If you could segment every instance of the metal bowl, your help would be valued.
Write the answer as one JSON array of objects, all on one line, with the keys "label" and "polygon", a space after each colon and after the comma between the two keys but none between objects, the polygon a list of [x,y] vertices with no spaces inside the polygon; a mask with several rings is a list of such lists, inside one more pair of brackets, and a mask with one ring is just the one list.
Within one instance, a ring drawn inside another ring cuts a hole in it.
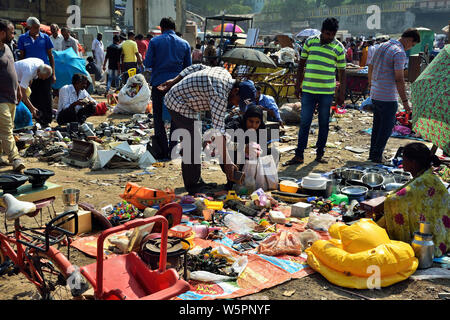
[{"label": "metal bowl", "polygon": [[344,168],[339,168],[332,170],[332,171],[329,177],[331,179],[342,179],[343,177],[343,173],[348,169]]},{"label": "metal bowl", "polygon": [[347,180],[361,180],[365,173],[363,172],[365,171],[354,169],[346,169],[342,174],[343,178]]},{"label": "metal bowl", "polygon": [[365,196],[368,192],[369,191],[368,188],[361,186],[349,186],[342,189],[341,188],[341,193],[348,196],[355,197]]},{"label": "metal bowl", "polygon": [[362,178],[362,182],[372,188],[380,187],[384,182],[384,178],[381,174],[375,173],[366,173]]}]

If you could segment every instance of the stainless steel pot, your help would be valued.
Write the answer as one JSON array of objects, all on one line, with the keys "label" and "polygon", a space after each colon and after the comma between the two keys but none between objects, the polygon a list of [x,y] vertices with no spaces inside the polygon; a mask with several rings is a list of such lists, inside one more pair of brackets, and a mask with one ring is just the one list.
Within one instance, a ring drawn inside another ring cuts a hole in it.
[{"label": "stainless steel pot", "polygon": [[384,183],[384,178],[381,174],[375,173],[366,173],[362,178],[362,182],[367,185],[373,188],[381,187]]}]

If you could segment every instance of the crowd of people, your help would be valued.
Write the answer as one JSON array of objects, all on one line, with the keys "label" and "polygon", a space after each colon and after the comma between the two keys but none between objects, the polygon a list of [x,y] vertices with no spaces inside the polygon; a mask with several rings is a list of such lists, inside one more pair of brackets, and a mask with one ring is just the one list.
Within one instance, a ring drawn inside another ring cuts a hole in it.
[{"label": "crowd of people", "polygon": [[[160,152],[157,158],[161,160],[169,160],[176,143],[168,137],[165,124],[166,112],[171,119],[170,134],[178,128],[184,128],[193,133],[193,119],[197,119],[199,111],[211,112],[212,128],[222,131],[226,128],[231,105],[236,107],[240,116],[244,115],[250,105],[257,105],[263,112],[267,112],[267,120],[284,125],[274,98],[262,93],[260,88],[251,81],[239,81],[234,79],[228,70],[218,65],[218,50],[227,50],[235,45],[237,37],[232,37],[219,47],[213,38],[206,44],[198,39],[195,49],[176,32],[173,18],[163,18],[160,23],[161,35],[156,37],[129,32],[114,36],[112,44],[105,49],[101,32],[92,43],[92,55],[87,58],[86,70],[98,81],[105,81],[107,94],[112,86],[120,88],[119,79],[122,74],[127,79],[129,69],[135,69],[138,74],[150,69],[151,75],[150,85],[155,134],[153,142],[158,144]],[[326,164],[325,149],[328,137],[331,104],[335,101],[339,105],[343,105],[346,91],[345,68],[350,63],[368,67],[369,72],[370,94],[374,107],[374,117],[369,160],[378,163],[384,163],[383,153],[393,127],[398,109],[398,96],[400,96],[405,111],[409,113],[411,109],[405,90],[404,68],[406,61],[406,52],[420,41],[420,35],[416,29],[407,29],[399,39],[368,39],[363,41],[350,39],[342,43],[335,37],[340,26],[336,18],[329,18],[324,21],[319,35],[310,37],[300,44],[296,86],[296,94],[302,103],[297,147],[294,158],[284,163],[285,166],[302,164],[314,113],[318,110],[319,126],[316,161]],[[2,77],[8,76],[10,87],[1,99],[11,111],[3,113],[8,120],[3,128],[2,143],[4,154],[8,156],[15,169],[20,170],[23,166],[13,143],[14,114],[12,106],[22,101],[33,117],[44,128],[49,126],[54,118],[59,125],[75,122],[84,123],[86,119],[95,114],[97,102],[88,93],[89,80],[85,74],[73,74],[72,82],[65,85],[55,93],[59,97],[57,110],[52,110],[52,85],[55,81],[55,63],[52,51],[71,49],[79,55],[79,43],[71,34],[68,28],[52,24],[50,36],[40,31],[40,21],[32,16],[27,21],[28,31],[20,36],[17,43],[18,57],[13,69],[9,66],[1,69]],[[8,21],[1,20],[2,43],[5,53],[3,59],[15,59],[9,46],[14,38],[14,25]],[[203,186],[198,167],[186,166],[183,174],[187,190]],[[236,168],[227,156],[223,154],[224,167],[230,182]]]}]

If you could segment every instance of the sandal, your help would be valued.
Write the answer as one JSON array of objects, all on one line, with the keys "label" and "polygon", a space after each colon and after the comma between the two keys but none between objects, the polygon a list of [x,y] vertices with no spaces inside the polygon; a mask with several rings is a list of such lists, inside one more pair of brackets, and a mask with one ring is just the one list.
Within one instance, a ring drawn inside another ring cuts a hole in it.
[{"label": "sandal", "polygon": [[294,165],[302,164],[304,163],[304,159],[298,159],[294,157],[294,158],[289,160],[284,163],[283,162],[283,166],[287,166]]}]

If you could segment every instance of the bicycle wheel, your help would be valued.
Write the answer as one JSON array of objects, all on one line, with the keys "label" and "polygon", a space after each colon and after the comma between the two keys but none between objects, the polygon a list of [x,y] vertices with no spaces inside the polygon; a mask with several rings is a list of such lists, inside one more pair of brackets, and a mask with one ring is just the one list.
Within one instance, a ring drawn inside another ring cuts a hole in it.
[{"label": "bicycle wheel", "polygon": [[[58,261],[50,257],[45,253],[38,252],[32,258],[34,266],[42,279],[41,284],[41,288],[37,288],[43,300],[72,300],[73,298],[68,282],[68,276],[63,272],[64,268],[61,267]],[[37,282],[38,280],[34,275],[34,277]]]}]

